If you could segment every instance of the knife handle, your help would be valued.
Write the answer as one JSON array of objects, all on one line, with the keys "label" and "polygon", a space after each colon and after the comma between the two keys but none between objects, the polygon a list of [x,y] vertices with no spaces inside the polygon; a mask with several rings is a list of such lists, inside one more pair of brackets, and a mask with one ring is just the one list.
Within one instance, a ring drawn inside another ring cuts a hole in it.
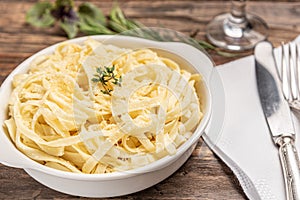
[{"label": "knife handle", "polygon": [[287,200],[300,200],[300,174],[299,159],[297,151],[294,144],[294,137],[291,135],[282,135],[276,139],[276,143],[279,147],[279,154],[281,162],[284,177],[286,190],[286,194]]}]

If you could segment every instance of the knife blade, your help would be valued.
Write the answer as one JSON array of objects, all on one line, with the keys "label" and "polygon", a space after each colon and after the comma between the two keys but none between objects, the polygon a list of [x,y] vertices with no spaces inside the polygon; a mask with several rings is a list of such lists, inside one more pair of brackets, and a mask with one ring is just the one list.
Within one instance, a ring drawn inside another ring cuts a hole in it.
[{"label": "knife blade", "polygon": [[273,53],[273,47],[271,43],[265,41],[260,43],[256,46],[254,51],[257,87],[261,104],[269,130],[274,142],[279,148],[279,155],[283,173],[286,192],[286,198],[289,200],[300,200],[300,178],[299,159],[297,151],[294,144],[295,138],[295,134],[292,117],[289,105],[285,99],[282,91],[281,82],[277,70]]}]

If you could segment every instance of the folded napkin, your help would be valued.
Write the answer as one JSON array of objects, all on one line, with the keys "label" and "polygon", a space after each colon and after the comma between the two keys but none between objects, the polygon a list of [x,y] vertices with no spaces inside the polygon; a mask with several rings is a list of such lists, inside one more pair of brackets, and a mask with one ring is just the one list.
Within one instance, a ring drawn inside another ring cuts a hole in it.
[{"label": "folded napkin", "polygon": [[[258,199],[267,200],[281,200],[285,199],[285,192],[283,175],[278,153],[278,149],[274,144],[268,129],[260,103],[257,91],[255,69],[254,56],[250,56],[216,67],[223,83],[225,98],[225,113],[222,128],[217,137],[215,134],[210,133],[210,128],[203,138],[210,147],[232,170],[237,177],[244,191],[249,199],[258,200]],[[299,117],[294,117],[294,124],[296,131],[296,145],[300,153],[300,128]],[[213,111],[213,120],[218,117],[217,110]],[[295,40],[300,42],[300,36]]]}]

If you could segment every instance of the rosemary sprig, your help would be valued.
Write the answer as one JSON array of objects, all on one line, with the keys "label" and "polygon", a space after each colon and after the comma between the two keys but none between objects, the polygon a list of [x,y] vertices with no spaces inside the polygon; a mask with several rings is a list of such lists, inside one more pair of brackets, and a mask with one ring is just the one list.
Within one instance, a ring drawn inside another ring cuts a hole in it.
[{"label": "rosemary sprig", "polygon": [[117,33],[123,35],[139,37],[152,40],[167,42],[181,42],[189,44],[199,49],[204,49],[210,51],[217,52],[215,53],[224,57],[234,57],[238,55],[234,53],[226,52],[222,51],[209,43],[205,41],[195,39],[196,34],[190,37],[175,31],[170,30],[163,28],[149,28],[138,22],[127,18],[123,12],[117,4],[115,4],[109,15],[109,28]]},{"label": "rosemary sprig", "polygon": [[94,78],[90,79],[95,83],[101,83],[101,84],[104,89],[105,90],[101,90],[102,93],[105,94],[111,95],[112,89],[110,89],[108,84],[111,83],[115,85],[121,86],[122,79],[121,75],[119,78],[115,73],[115,67],[114,65],[110,67],[108,67],[104,66],[104,69],[100,67],[97,68],[96,71],[98,73],[94,74]]}]

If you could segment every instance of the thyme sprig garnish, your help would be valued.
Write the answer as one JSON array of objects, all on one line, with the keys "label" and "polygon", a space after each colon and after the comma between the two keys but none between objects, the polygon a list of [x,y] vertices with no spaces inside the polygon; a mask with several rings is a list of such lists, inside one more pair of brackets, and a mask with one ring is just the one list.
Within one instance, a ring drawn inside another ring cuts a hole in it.
[{"label": "thyme sprig garnish", "polygon": [[101,84],[104,89],[105,90],[101,90],[102,93],[105,94],[111,95],[111,93],[113,90],[109,88],[109,83],[111,83],[115,85],[121,86],[122,78],[121,76],[118,77],[115,72],[115,66],[113,65],[110,67],[104,66],[104,69],[100,67],[97,68],[96,71],[98,73],[94,74],[94,78],[90,79],[95,83],[101,83]]}]

